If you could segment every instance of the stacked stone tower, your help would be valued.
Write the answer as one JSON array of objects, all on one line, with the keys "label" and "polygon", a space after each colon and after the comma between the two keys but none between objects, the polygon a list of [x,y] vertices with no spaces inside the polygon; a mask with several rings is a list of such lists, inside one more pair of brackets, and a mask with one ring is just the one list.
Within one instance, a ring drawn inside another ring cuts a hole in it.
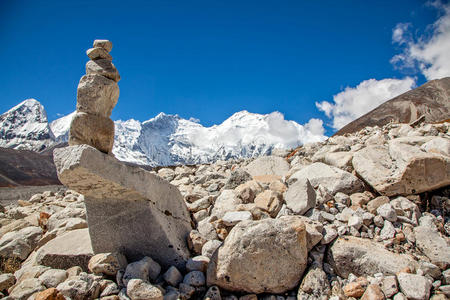
[{"label": "stacked stone tower", "polygon": [[84,195],[91,243],[95,253],[122,252],[130,262],[149,255],[165,268],[172,266],[183,269],[190,254],[186,242],[187,236],[192,229],[190,215],[182,195],[176,187],[156,175],[136,166],[129,166],[111,156],[114,138],[114,124],[110,117],[112,110],[118,101],[119,89],[117,82],[121,79],[108,54],[112,48],[112,42],[105,40],[96,40],[92,49],[87,50],[87,54],[91,60],[86,64],[86,74],[81,78],[77,92],[77,112],[72,121],[69,136],[69,147],[54,149],[54,161],[60,181],[66,186]]},{"label": "stacked stone tower", "polygon": [[117,83],[120,79],[120,75],[112,62],[112,58],[109,53],[112,49],[112,43],[107,40],[95,40],[93,44],[93,48],[87,50],[87,54],[90,59],[86,65],[86,74],[80,80],[77,90],[77,111],[71,123],[69,135],[69,145],[75,145],[86,144],[94,147],[104,153],[111,154],[114,140],[114,123],[110,118],[111,113],[119,98],[119,87]]}]

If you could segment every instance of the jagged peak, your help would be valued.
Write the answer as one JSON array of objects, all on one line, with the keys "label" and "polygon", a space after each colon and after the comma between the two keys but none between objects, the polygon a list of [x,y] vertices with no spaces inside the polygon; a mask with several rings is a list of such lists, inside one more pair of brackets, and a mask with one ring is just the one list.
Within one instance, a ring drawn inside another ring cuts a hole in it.
[{"label": "jagged peak", "polygon": [[6,112],[7,113],[8,113],[19,110],[23,108],[28,108],[30,109],[34,107],[37,107],[39,111],[43,111],[44,109],[43,105],[37,100],[33,98],[31,98],[23,101]]}]

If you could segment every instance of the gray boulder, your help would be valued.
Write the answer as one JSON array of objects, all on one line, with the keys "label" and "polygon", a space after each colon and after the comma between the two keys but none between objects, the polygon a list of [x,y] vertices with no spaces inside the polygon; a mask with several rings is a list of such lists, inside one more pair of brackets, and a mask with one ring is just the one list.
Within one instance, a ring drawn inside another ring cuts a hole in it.
[{"label": "gray boulder", "polygon": [[445,238],[441,236],[438,232],[427,226],[423,225],[414,228],[414,232],[416,241],[416,245],[430,260],[434,264],[438,266],[442,269],[447,269],[450,265],[450,247],[448,243]]},{"label": "gray boulder", "polygon": [[290,166],[288,162],[284,158],[276,156],[263,156],[256,159],[246,166],[245,170],[253,176],[266,175],[276,175],[281,177],[285,175],[289,170]]},{"label": "gray boulder", "polygon": [[385,249],[382,245],[367,239],[360,238],[349,236],[345,236],[337,239],[329,249],[328,257],[328,261],[332,266],[337,274],[346,279],[351,272],[357,276],[362,276],[373,275],[377,273],[390,274],[395,274],[405,268],[410,266],[414,270],[415,263],[413,259],[406,255],[395,254]]},{"label": "gray boulder", "polygon": [[191,220],[184,200],[177,188],[156,175],[137,167],[124,164],[112,157],[98,151],[94,148],[87,145],[78,145],[54,150],[54,158],[60,180],[63,184],[84,195],[93,250],[97,253],[121,252],[130,260],[140,259],[144,256],[151,256],[165,267],[174,266],[183,267],[190,254],[186,244],[187,238],[191,229]]},{"label": "gray boulder", "polygon": [[15,231],[6,233],[0,240],[0,256],[5,257],[11,257],[18,258],[22,260],[26,259],[28,255],[32,252],[37,245],[39,240],[42,236],[42,229],[39,227],[31,226]]},{"label": "gray boulder", "polygon": [[[242,221],[231,230],[223,245],[217,250],[211,259],[207,272],[207,279],[208,285],[216,285],[227,290],[252,293],[282,293],[297,286],[306,267],[307,261],[307,248],[306,227],[302,220],[294,216],[287,216],[277,219],[266,219],[258,221]],[[270,270],[270,276],[266,273]]]},{"label": "gray boulder", "polygon": [[366,182],[381,194],[387,196],[404,195],[415,194],[433,190],[450,184],[450,158],[437,153],[423,151],[417,146],[412,145],[408,143],[408,139],[395,139],[390,142],[388,146],[369,146],[360,150],[354,154],[352,163],[355,170]]},{"label": "gray boulder", "polygon": [[323,163],[317,162],[303,168],[295,173],[289,178],[288,183],[291,184],[301,179],[308,179],[312,186],[315,188],[320,185],[326,188],[333,195],[339,192],[350,194],[363,191],[363,182],[355,176],[350,173]]},{"label": "gray boulder", "polygon": [[406,273],[400,273],[397,277],[400,289],[405,296],[409,299],[414,300],[424,300],[429,299],[431,287],[431,283],[428,278],[419,275]]}]

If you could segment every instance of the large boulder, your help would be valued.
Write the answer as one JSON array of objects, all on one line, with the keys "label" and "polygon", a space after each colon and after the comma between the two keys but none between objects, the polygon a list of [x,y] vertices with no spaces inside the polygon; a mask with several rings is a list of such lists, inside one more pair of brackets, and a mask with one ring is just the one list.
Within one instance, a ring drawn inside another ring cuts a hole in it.
[{"label": "large boulder", "polygon": [[428,226],[422,225],[414,228],[414,232],[416,241],[416,245],[430,260],[434,264],[438,266],[442,269],[447,269],[450,265],[450,248],[449,244],[444,237],[442,237],[439,233]]},{"label": "large boulder", "polygon": [[289,170],[290,166],[288,162],[284,158],[276,156],[263,156],[256,159],[246,166],[245,170],[253,176],[266,175],[276,175],[281,177],[285,175]]},{"label": "large boulder", "polygon": [[390,274],[395,274],[407,267],[414,267],[415,263],[413,259],[406,255],[395,254],[385,249],[382,245],[367,239],[349,236],[345,236],[337,239],[329,249],[328,260],[338,275],[346,279],[350,273],[361,276],[373,275],[377,273]]},{"label": "large boulder", "polygon": [[360,150],[354,154],[352,163],[355,170],[366,182],[382,195],[390,196],[416,194],[436,189],[445,186],[450,185],[450,157],[434,152],[426,152],[420,149],[420,145],[424,144],[429,140],[427,137],[415,138],[408,137],[391,140],[388,145],[379,145],[369,146]]},{"label": "large boulder", "polygon": [[166,268],[172,265],[182,268],[190,254],[186,244],[187,237],[191,229],[191,220],[185,203],[178,189],[158,176],[138,167],[126,165],[111,156],[100,152],[94,148],[87,145],[79,145],[54,150],[54,159],[60,181],[70,188],[84,195],[89,227],[89,231],[94,253],[121,252],[131,261],[136,260],[149,255]]},{"label": "large boulder", "polygon": [[317,162],[303,168],[295,173],[290,177],[288,182],[291,184],[301,179],[308,179],[312,186],[315,188],[321,185],[330,191],[333,195],[339,192],[350,194],[363,191],[363,182],[355,176],[350,173],[323,163]]},{"label": "large boulder", "polygon": [[13,257],[22,260],[26,259],[28,256],[34,249],[37,245],[39,240],[42,236],[42,230],[40,227],[31,226],[23,228],[17,231],[9,232],[4,235],[0,240],[0,257],[12,258]]},{"label": "large boulder", "polygon": [[207,272],[207,279],[208,285],[216,285],[227,290],[251,293],[282,293],[296,287],[301,279],[307,264],[307,242],[306,227],[303,221],[295,216],[287,216],[277,219],[266,219],[258,221],[242,221],[232,229],[222,246],[218,248],[212,257]]},{"label": "large boulder", "polygon": [[56,269],[67,269],[74,266],[80,266],[83,270],[88,271],[88,264],[90,259],[94,255],[89,234],[88,229],[78,229],[76,230],[70,231],[48,242],[38,250],[36,259],[39,264]]}]

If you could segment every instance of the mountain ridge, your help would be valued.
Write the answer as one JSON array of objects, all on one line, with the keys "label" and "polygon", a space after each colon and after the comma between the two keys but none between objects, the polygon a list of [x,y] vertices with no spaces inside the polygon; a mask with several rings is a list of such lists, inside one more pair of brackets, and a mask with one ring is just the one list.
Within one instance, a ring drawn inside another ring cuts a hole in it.
[{"label": "mountain ridge", "polygon": [[[235,113],[222,123],[208,127],[204,126],[194,119],[184,119],[177,115],[166,114],[162,112],[154,117],[142,122],[134,119],[115,121],[115,140],[113,152],[118,159],[127,162],[140,165],[161,166],[185,164],[211,163],[218,160],[237,159],[253,157],[270,154],[276,148],[291,149],[308,142],[323,141],[326,137],[323,133],[322,122],[313,118],[306,125],[301,125],[293,121],[285,120],[281,113],[275,112],[266,115],[253,113],[244,110]],[[8,130],[4,130],[0,136],[0,147],[41,151],[58,143],[67,142],[70,124],[74,112],[48,123],[44,107],[35,99],[28,99],[1,115],[4,120],[10,120]],[[23,124],[22,127],[29,129],[28,135],[22,134],[23,129],[16,133],[20,126],[13,126],[14,123]],[[22,106],[26,107],[30,106],[34,109],[22,109]]]}]

